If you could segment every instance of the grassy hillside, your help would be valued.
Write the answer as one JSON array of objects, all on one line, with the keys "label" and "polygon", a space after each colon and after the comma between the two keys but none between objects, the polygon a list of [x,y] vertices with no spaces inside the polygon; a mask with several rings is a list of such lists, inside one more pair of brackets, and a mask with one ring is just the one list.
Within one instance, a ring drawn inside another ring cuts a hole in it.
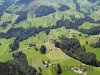
[{"label": "grassy hillside", "polygon": [[[29,65],[37,69],[37,72],[39,72],[39,67],[40,67],[42,71],[41,70],[42,75],[57,75],[57,70],[52,70],[52,65],[55,64],[57,68],[57,64],[61,64],[60,65],[62,69],[62,73],[59,75],[99,75],[100,73],[100,65],[99,67],[91,66],[85,64],[67,55],[64,51],[59,48],[55,47],[54,39],[56,41],[61,42],[61,37],[72,38],[79,40],[80,45],[85,47],[86,51],[91,53],[91,52],[95,54],[98,61],[100,61],[100,48],[94,48],[89,44],[94,44],[99,41],[100,41],[100,12],[100,1],[98,0],[94,0],[91,2],[92,0],[83,0],[85,1],[79,0],[0,0],[0,62],[4,62],[2,63],[9,62],[7,61],[14,63],[11,61],[15,60],[14,55],[19,53],[17,52],[21,52],[25,54]],[[71,69],[81,65],[83,65],[82,69],[85,67],[89,67],[93,68],[93,71],[90,71],[86,70],[86,71],[82,73],[76,72]],[[41,54],[41,47],[43,44],[46,48],[46,54]],[[47,69],[43,63],[43,61],[49,61],[49,67],[48,65]],[[87,29],[87,33],[85,35],[85,30],[84,32],[80,29]],[[95,26],[96,28],[97,26],[98,30],[97,32],[93,32],[92,28],[96,31]],[[93,35],[90,34],[89,31],[95,34]],[[35,44],[35,46],[29,46],[33,44]],[[2,68],[0,68],[0,69],[4,69]],[[15,48],[18,47],[17,49]]]}]

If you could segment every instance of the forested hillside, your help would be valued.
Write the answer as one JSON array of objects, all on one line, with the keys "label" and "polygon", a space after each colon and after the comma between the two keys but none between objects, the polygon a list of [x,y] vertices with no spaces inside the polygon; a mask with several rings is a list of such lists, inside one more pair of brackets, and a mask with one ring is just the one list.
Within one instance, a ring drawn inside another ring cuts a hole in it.
[{"label": "forested hillside", "polygon": [[77,75],[99,75],[100,73],[100,0],[0,0],[0,75]]}]

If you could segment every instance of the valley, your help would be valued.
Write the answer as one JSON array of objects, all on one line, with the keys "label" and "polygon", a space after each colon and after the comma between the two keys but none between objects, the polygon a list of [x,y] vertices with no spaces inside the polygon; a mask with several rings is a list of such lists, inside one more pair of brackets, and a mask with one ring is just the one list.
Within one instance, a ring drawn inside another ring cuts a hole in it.
[{"label": "valley", "polygon": [[[1,69],[0,75],[58,75],[99,75],[100,73],[100,1],[98,0],[46,0],[0,0],[0,71]],[[82,68],[78,68],[81,64]],[[54,67],[53,69],[53,65],[57,65]],[[8,67],[6,70],[6,65]],[[89,66],[90,68],[92,70],[89,70]],[[8,74],[4,72],[7,71]]]}]

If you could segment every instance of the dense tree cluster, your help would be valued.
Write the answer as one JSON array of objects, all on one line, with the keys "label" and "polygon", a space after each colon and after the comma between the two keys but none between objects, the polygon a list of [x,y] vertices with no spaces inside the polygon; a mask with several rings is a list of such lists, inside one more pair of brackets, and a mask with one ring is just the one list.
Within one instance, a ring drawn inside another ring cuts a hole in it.
[{"label": "dense tree cluster", "polygon": [[78,0],[73,0],[73,1],[76,5],[76,10],[80,12],[80,4],[76,1]]},{"label": "dense tree cluster", "polygon": [[52,7],[50,6],[41,5],[37,10],[36,8],[35,14],[36,12],[36,17],[39,17],[46,16],[55,12],[57,11]]},{"label": "dense tree cluster", "polygon": [[46,34],[48,35],[50,31],[50,28],[46,28],[45,31]]},{"label": "dense tree cluster", "polygon": [[76,6],[76,10],[79,12],[84,14],[84,16],[91,14],[90,13],[90,11],[89,10],[85,8],[88,12],[85,12],[79,9],[81,9],[80,3],[76,0],[73,0],[73,2],[74,2]]},{"label": "dense tree cluster", "polygon": [[27,12],[24,12],[20,13],[17,19],[16,18],[15,24],[19,23],[27,19]]},{"label": "dense tree cluster", "polygon": [[46,54],[46,48],[43,44],[40,49],[41,54]]},{"label": "dense tree cluster", "polygon": [[[0,62],[0,75],[18,75],[16,74],[21,75],[27,75],[25,74],[20,70],[19,66],[17,67],[13,64],[11,62],[7,62],[3,63]],[[5,71],[6,71],[6,72],[5,73]]]},{"label": "dense tree cluster", "polygon": [[[20,42],[27,39],[32,36],[39,33],[39,32],[44,31],[45,31],[47,35],[49,34],[50,30],[50,29],[54,29],[59,28],[63,26],[64,26],[69,29],[71,28],[76,29],[78,29],[78,26],[82,25],[84,22],[99,23],[100,23],[100,20],[99,20],[95,22],[94,19],[90,18],[89,16],[85,16],[85,18],[75,18],[75,16],[71,16],[71,20],[64,20],[62,17],[62,19],[57,21],[56,23],[57,24],[50,27],[44,27],[40,26],[37,28],[25,28],[27,29],[21,28],[13,28],[9,29],[6,33],[2,32],[0,32],[0,38],[4,38],[8,39],[14,37],[15,37],[15,39],[13,43],[9,45],[12,51],[15,51],[19,49],[19,42]],[[80,45],[79,41],[76,39],[71,38],[71,39],[63,37],[62,39],[61,37],[61,42],[54,41],[55,45],[55,47],[62,48],[60,49],[68,55],[86,64],[96,66],[100,66],[100,61],[99,63],[96,59],[96,55],[94,53],[86,52],[86,51],[85,47]],[[28,65],[28,62],[25,55],[21,52],[13,54],[14,60],[3,63],[0,63],[0,75],[41,75],[41,73],[37,73],[37,70],[35,68]],[[35,12],[36,16],[36,17],[40,17],[48,15],[53,13],[57,11],[52,7],[48,6],[41,5]],[[80,29],[81,32],[84,33],[92,35],[99,34],[100,34],[100,26],[99,26],[88,29]],[[8,0],[4,0],[2,7],[0,4],[0,10],[1,16],[3,11],[3,10],[7,8],[8,6],[12,4],[14,0],[8,2]],[[27,19],[27,12],[22,12],[24,13],[19,14],[19,16],[15,22],[15,24],[16,24],[22,21]],[[58,9],[61,11],[69,10],[71,8],[65,5],[63,5]],[[42,54],[46,54],[46,48],[43,44],[40,49],[41,53]],[[92,44],[90,45],[95,48],[100,48],[100,41],[96,42],[98,43]],[[60,64],[58,64],[57,67],[57,74],[61,74],[62,72],[62,70]],[[20,3],[24,3],[26,4],[31,2],[34,0],[21,0],[17,1]],[[6,23],[4,23],[2,24],[3,28],[6,28],[7,24],[7,23],[11,23],[10,21]],[[80,10],[79,3],[78,5],[76,2],[77,6],[76,8],[79,12]],[[87,0],[90,2],[94,2],[97,0]],[[72,0],[75,2],[78,0]],[[34,49],[38,50],[37,48]],[[85,43],[88,44],[88,42]],[[2,45],[1,42],[0,45]],[[40,68],[39,68],[40,70],[42,69]]]},{"label": "dense tree cluster", "polygon": [[56,47],[61,48],[62,51],[68,55],[86,64],[96,66],[100,66],[100,64],[96,59],[96,55],[94,53],[86,52],[86,50],[84,46],[81,46],[78,40],[73,38],[67,38],[63,37],[62,39],[61,37],[61,42],[57,43],[57,41],[54,41]]},{"label": "dense tree cluster", "polygon": [[61,7],[57,10],[61,11],[65,11],[70,9],[71,8],[66,5],[61,5]]},{"label": "dense tree cluster", "polygon": [[7,8],[14,3],[14,0],[4,0],[2,4],[0,6],[0,13],[1,13],[7,9],[5,8]]},{"label": "dense tree cluster", "polygon": [[100,20],[97,20],[96,23],[100,24]]},{"label": "dense tree cluster", "polygon": [[1,27],[2,25],[2,29],[6,29],[8,25],[7,23],[2,23]]},{"label": "dense tree cluster", "polygon": [[34,0],[19,0],[19,2],[18,0],[16,4],[20,4],[20,3],[24,4],[28,4],[32,2],[32,1],[36,1]]},{"label": "dense tree cluster", "polygon": [[[76,18],[73,16],[71,16],[72,21],[68,20],[64,20],[62,17],[62,19],[57,21],[56,23],[57,24],[50,27],[45,27],[39,26],[38,28],[34,27],[35,28],[30,27],[25,29],[23,28],[13,28],[13,27],[8,30],[7,33],[0,32],[0,37],[7,38],[7,39],[13,37],[20,37],[20,40],[23,40],[28,38],[29,37],[42,31],[44,31],[48,34],[50,30],[50,29],[54,29],[59,28],[63,26],[64,26],[69,29],[71,28],[76,29],[78,29],[78,26],[82,25],[84,22],[88,22],[95,23],[95,21],[91,18],[88,16],[87,16],[84,18]],[[91,30],[95,29],[93,30],[96,31],[98,33],[100,26],[98,27],[92,28]]]},{"label": "dense tree cluster", "polygon": [[[75,18],[75,16],[71,16],[72,21],[70,20],[64,20],[63,16],[62,19],[57,21],[55,25],[49,27],[45,27],[39,26],[38,28],[34,27],[35,28],[30,27],[25,29],[26,28],[13,28],[13,27],[9,29],[6,33],[2,32],[0,32],[0,38],[4,38],[8,39],[14,37],[18,38],[16,39],[15,40],[14,42],[16,43],[14,43],[12,44],[18,43],[21,41],[25,40],[34,35],[34,36],[40,32],[43,31],[45,31],[47,35],[48,33],[49,35],[50,29],[54,29],[59,28],[63,26],[64,26],[68,29],[74,28],[72,29],[78,29],[78,26],[82,25],[85,21],[86,22],[96,23],[93,19],[88,16],[87,16],[84,18]],[[81,32],[89,34],[99,34],[100,30],[100,25],[99,27],[91,28],[88,33],[85,31],[89,31],[87,30],[80,30]],[[17,47],[11,47],[15,45],[10,45],[11,49],[15,49],[13,50],[19,49],[17,48],[18,46],[18,44],[16,45]],[[16,40],[18,41],[16,42],[15,42]]]},{"label": "dense tree cluster", "polygon": [[22,53],[17,53],[13,54],[17,57],[14,57],[14,60],[3,63],[0,62],[0,75],[38,75],[38,74],[37,70],[33,67],[29,66],[26,56],[26,55],[21,52]]},{"label": "dense tree cluster", "polygon": [[0,10],[0,19],[3,14],[2,10]]},{"label": "dense tree cluster", "polygon": [[98,0],[89,0],[87,1],[93,3],[97,1]]},{"label": "dense tree cluster", "polygon": [[5,34],[4,32],[0,32],[0,38],[3,38]]},{"label": "dense tree cluster", "polygon": [[10,19],[9,21],[4,22],[0,21],[2,22],[0,26],[3,28],[1,29],[6,29],[9,24],[11,24],[11,23]]},{"label": "dense tree cluster", "polygon": [[61,20],[57,21],[56,25],[58,25],[55,27],[59,27],[64,26],[68,29],[74,28],[72,29],[79,29],[77,28],[85,22],[96,23],[94,20],[95,19],[90,18],[89,16],[85,16],[85,18],[75,18],[75,16],[71,16],[71,20],[73,21],[68,20],[64,20],[63,17]]},{"label": "dense tree cluster", "polygon": [[79,30],[83,33],[93,35],[100,34],[100,26],[95,26],[97,27],[93,27],[89,29],[83,29],[83,28]]},{"label": "dense tree cluster", "polygon": [[1,47],[2,43],[0,43],[0,45]]},{"label": "dense tree cluster", "polygon": [[[27,39],[32,36],[39,33],[39,32],[43,31],[48,29],[49,28],[46,29],[44,26],[44,28],[40,26],[41,27],[35,28],[26,28],[28,29],[20,28],[13,28],[13,27],[6,32],[8,33],[0,32],[0,38],[4,38],[8,39],[14,37],[16,37],[14,41],[10,46],[11,50],[13,51],[18,50],[19,46],[19,42],[20,42]],[[49,33],[49,32],[48,31],[48,33]]]},{"label": "dense tree cluster", "polygon": [[11,51],[15,51],[19,49],[19,42],[17,40],[13,40],[15,41],[11,44],[10,45],[9,47],[11,48]]},{"label": "dense tree cluster", "polygon": [[21,41],[29,37],[30,36],[31,36],[37,31],[33,28],[26,28],[28,29],[20,28],[13,28],[13,27],[9,29],[6,33],[1,33],[0,36],[1,34],[0,38],[1,37],[8,39],[12,37],[17,37],[17,40]]},{"label": "dense tree cluster", "polygon": [[57,64],[57,74],[60,75],[62,73],[62,69],[60,65],[61,64]]}]

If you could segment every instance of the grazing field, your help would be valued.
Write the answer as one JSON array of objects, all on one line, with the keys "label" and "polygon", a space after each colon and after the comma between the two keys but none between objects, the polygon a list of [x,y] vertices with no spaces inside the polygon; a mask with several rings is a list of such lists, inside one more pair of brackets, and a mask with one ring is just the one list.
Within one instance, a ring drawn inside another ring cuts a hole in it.
[{"label": "grazing field", "polygon": [[[15,69],[14,72],[18,75],[19,75],[17,71],[21,70],[20,72],[24,73],[21,75],[74,75],[100,75],[100,47],[96,47],[96,48],[92,47],[91,44],[97,44],[98,46],[100,45],[96,42],[100,42],[100,1],[98,0],[0,0],[0,70],[5,73],[1,73],[0,71],[0,75],[5,75],[6,72],[9,75],[14,75],[11,73],[13,70],[9,71],[9,69],[12,69],[12,66],[18,67],[21,69]],[[19,63],[20,59],[26,63],[28,60],[28,64],[24,64]],[[27,60],[22,59],[18,56],[23,56],[23,58],[25,53],[26,59]],[[6,62],[7,66],[1,64]],[[32,68],[32,72],[30,68],[27,70],[28,66]],[[57,74],[57,73],[62,70],[61,74]],[[66,38],[69,40],[64,40],[64,38]],[[35,70],[35,68],[37,72],[34,74]],[[82,60],[84,60],[84,63],[82,63]],[[85,65],[87,64],[91,64],[91,66],[89,65]],[[79,67],[81,64],[82,68]],[[87,59],[90,58],[89,60],[86,60],[85,59]],[[66,48],[61,48],[61,47],[65,47]],[[90,71],[88,70],[93,69]],[[55,67],[52,66],[55,65]],[[91,56],[88,55],[90,54]],[[10,72],[11,74],[8,73]]]},{"label": "grazing field", "polygon": [[[61,64],[61,66],[63,68],[63,73],[61,75],[71,74],[70,75],[98,75],[100,73],[100,69],[96,67],[94,67],[94,68],[92,66],[84,65],[83,63],[81,63],[71,58],[69,58],[68,60],[61,60],[61,62],[54,62],[53,65],[57,65],[59,63]],[[88,70],[86,74],[79,74],[79,73],[76,73],[72,70],[73,67],[76,67],[82,65],[83,66],[83,68],[87,68]],[[51,75],[51,74],[57,75],[56,70],[52,70],[52,65],[48,69],[45,69],[44,67],[43,72],[44,75]],[[93,69],[92,69],[93,68]],[[46,72],[45,71],[46,71]]]},{"label": "grazing field", "polygon": [[56,47],[52,44],[46,43],[45,45],[47,49],[47,54],[46,55],[49,59],[53,61],[58,60],[58,61],[61,60],[69,59],[69,57],[65,54],[58,48],[54,48]]},{"label": "grazing field", "polygon": [[5,62],[9,60],[12,60],[13,59],[12,54],[13,53],[9,53],[11,50],[9,46],[12,42],[13,42],[14,38],[12,38],[8,40],[4,39],[0,39],[0,44],[1,42],[0,49],[0,62]]},{"label": "grazing field", "polygon": [[99,26],[100,24],[95,24],[87,22],[86,21],[83,25],[79,26],[79,30],[80,28],[87,29],[94,27]]}]

